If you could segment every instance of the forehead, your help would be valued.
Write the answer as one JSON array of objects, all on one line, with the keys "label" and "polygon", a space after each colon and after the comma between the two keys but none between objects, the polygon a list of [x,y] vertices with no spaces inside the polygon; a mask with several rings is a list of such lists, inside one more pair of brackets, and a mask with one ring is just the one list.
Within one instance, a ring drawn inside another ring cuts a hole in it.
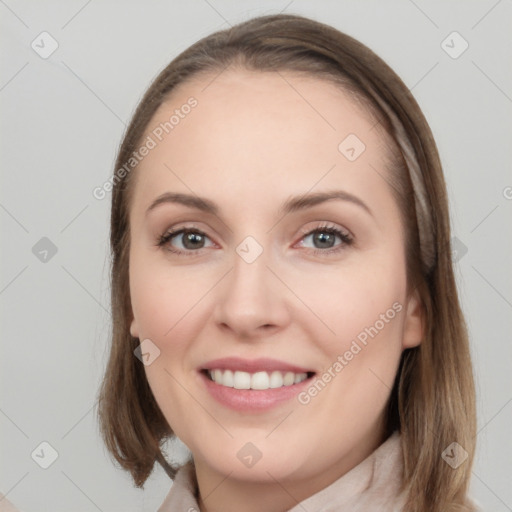
[{"label": "forehead", "polygon": [[[152,127],[169,120],[169,114],[186,104],[192,95],[198,104],[188,117],[197,121],[194,125],[195,135],[200,138],[206,131],[217,143],[219,138],[212,131],[212,123],[220,135],[229,136],[234,141],[246,141],[255,139],[272,147],[287,135],[301,137],[305,141],[311,140],[313,144],[318,144],[318,137],[324,138],[326,142],[333,141],[335,150],[337,140],[346,133],[356,133],[362,138],[370,138],[369,131],[378,124],[369,111],[355,95],[337,84],[302,73],[286,71],[272,72],[263,72],[240,69],[211,74],[201,74],[179,85],[155,114],[146,131],[150,132]],[[174,131],[171,138],[178,139],[183,129]],[[276,142],[273,134],[280,132],[280,139]],[[383,133],[375,131],[375,136],[382,138]],[[182,128],[191,123],[181,122]]]},{"label": "forehead", "polygon": [[[346,184],[354,189],[383,185],[375,169],[383,174],[388,151],[383,134],[370,114],[337,84],[292,72],[261,72],[231,69],[220,74],[201,75],[181,84],[158,110],[148,125],[145,136],[153,139],[156,144],[137,168],[137,195],[154,196],[169,188],[219,198],[236,194],[248,197],[253,193],[278,190],[291,194],[304,193],[317,185],[319,189]],[[194,108],[184,107],[191,104],[190,97],[196,102]]]}]

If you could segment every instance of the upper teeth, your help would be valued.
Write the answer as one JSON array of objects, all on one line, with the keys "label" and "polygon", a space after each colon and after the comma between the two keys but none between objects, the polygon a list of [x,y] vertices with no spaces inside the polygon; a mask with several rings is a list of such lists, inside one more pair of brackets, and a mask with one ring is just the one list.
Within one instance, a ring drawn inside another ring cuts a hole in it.
[{"label": "upper teeth", "polygon": [[244,371],[236,371],[216,369],[207,371],[212,380],[218,384],[237,389],[246,389],[263,390],[277,388],[284,386],[288,386],[302,382],[307,378],[307,373],[299,373],[274,371],[269,374],[265,371],[257,372],[252,374]]}]

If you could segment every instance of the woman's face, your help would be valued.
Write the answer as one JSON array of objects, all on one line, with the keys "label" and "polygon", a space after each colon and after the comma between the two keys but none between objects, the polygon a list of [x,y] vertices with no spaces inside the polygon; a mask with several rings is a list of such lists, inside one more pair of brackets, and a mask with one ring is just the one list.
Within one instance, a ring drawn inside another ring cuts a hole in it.
[{"label": "woman's face", "polygon": [[421,315],[416,296],[407,297],[404,230],[385,166],[386,145],[376,125],[345,93],[330,83],[289,73],[263,73],[238,70],[196,79],[181,85],[155,115],[146,131],[147,154],[138,167],[131,211],[130,286],[133,315],[131,334],[141,340],[147,378],[156,400],[173,431],[193,452],[198,474],[216,473],[250,481],[335,479],[362,460],[382,442],[384,414],[403,348],[417,345],[421,339]]}]

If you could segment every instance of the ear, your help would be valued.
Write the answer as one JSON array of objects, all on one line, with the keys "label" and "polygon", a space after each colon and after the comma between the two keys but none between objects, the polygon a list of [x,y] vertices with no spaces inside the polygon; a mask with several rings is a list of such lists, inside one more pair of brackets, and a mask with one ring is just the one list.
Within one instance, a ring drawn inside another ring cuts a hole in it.
[{"label": "ear", "polygon": [[418,290],[415,290],[408,299],[404,327],[402,344],[404,349],[407,348],[411,348],[417,346],[422,342],[424,335],[425,316],[424,309]]},{"label": "ear", "polygon": [[135,338],[139,338],[139,332],[137,324],[135,318],[134,318],[131,323],[130,328],[130,332],[131,336]]}]

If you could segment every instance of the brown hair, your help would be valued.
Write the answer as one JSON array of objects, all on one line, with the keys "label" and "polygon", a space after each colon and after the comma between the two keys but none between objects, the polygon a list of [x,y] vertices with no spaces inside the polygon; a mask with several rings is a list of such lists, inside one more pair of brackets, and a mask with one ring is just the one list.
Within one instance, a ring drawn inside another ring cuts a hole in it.
[{"label": "brown hair", "polygon": [[[467,497],[476,438],[475,395],[467,332],[458,299],[451,258],[449,215],[444,177],[436,146],[428,124],[408,88],[387,64],[363,44],[331,27],[303,17],[291,15],[272,15],[256,18],[203,38],[174,59],[157,77],[143,97],[128,127],[118,153],[116,169],[121,169],[137,149],[153,116],[175,87],[203,73],[218,74],[231,65],[257,71],[291,71],[334,82],[346,91],[371,114],[390,147],[388,180],[400,207],[406,230],[407,272],[410,292],[417,289],[423,302],[425,315],[425,335],[420,346],[404,351],[389,402],[387,418],[388,433],[400,429],[404,461],[403,485],[407,492],[406,510],[421,512],[469,511],[473,509]],[[129,327],[132,316],[128,274],[130,235],[129,219],[132,173],[114,174],[111,213],[111,252],[112,344],[104,378],[98,397],[101,434],[109,451],[124,469],[130,472],[137,487],[141,488],[158,461],[172,479],[177,469],[168,463],[162,453],[162,444],[174,435],[157,404],[146,379],[143,366],[133,353],[140,341],[130,336]],[[468,459],[455,470],[440,457],[452,442],[458,442],[468,453]]]}]

